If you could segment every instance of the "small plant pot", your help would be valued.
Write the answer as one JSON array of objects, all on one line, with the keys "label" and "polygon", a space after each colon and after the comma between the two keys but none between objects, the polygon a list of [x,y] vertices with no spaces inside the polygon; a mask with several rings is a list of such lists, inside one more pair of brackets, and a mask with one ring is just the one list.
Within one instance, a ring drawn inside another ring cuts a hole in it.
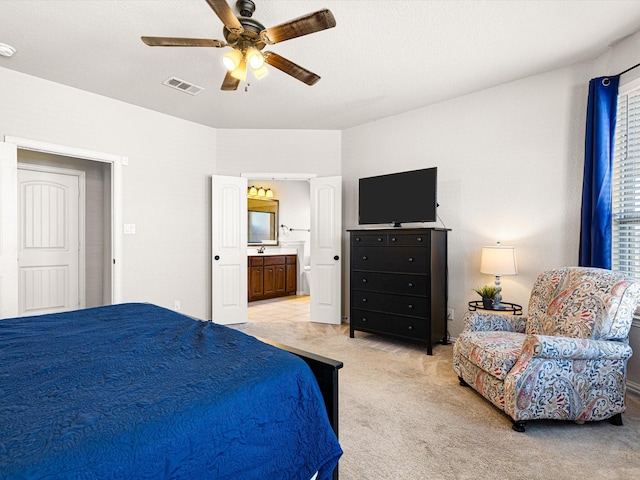
[{"label": "small plant pot", "polygon": [[483,307],[487,309],[491,309],[493,306],[494,300],[489,298],[484,298],[482,299]]}]

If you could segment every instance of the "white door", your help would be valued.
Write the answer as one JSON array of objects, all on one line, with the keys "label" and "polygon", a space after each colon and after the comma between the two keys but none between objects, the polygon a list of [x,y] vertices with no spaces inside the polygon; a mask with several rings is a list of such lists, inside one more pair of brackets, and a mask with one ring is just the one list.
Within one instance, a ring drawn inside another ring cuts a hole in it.
[{"label": "white door", "polygon": [[59,312],[83,308],[81,269],[83,263],[80,259],[82,238],[80,231],[81,219],[81,190],[82,172],[68,173],[57,173],[50,171],[42,171],[18,166],[18,256],[19,316],[25,316]]},{"label": "white door", "polygon": [[311,178],[311,237],[310,241],[311,249],[311,281],[310,290],[311,312],[311,321],[320,323],[341,324],[341,259],[342,221],[341,217],[342,207],[341,187],[342,181],[340,176],[315,178]]},{"label": "white door", "polygon": [[0,318],[18,317],[18,284],[17,225],[17,211],[16,207],[17,191],[17,146],[0,142]]},{"label": "white door", "polygon": [[247,179],[240,177],[214,176],[212,178],[212,320],[217,323],[224,324],[245,323],[247,320]]}]

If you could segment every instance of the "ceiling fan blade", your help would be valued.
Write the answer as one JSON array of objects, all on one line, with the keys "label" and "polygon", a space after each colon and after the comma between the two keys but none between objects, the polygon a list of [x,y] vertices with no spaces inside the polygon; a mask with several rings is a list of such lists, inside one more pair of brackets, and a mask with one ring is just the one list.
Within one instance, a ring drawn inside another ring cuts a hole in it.
[{"label": "ceiling fan blade", "polygon": [[266,29],[260,34],[263,41],[268,44],[274,44],[298,37],[324,30],[336,26],[336,20],[329,9],[324,9],[319,11],[303,16],[280,25]]},{"label": "ceiling fan blade", "polygon": [[221,86],[221,90],[226,91],[233,91],[237,90],[240,80],[237,79],[231,76],[231,72],[227,71],[225,77]]},{"label": "ceiling fan blade", "polygon": [[218,48],[226,46],[228,45],[220,40],[210,39],[183,38],[177,37],[158,37],[142,36],[141,39],[147,46],[165,46],[188,47],[213,47]]},{"label": "ceiling fan blade", "polygon": [[313,85],[319,81],[321,77],[310,71],[273,52],[263,52],[265,62],[272,66],[310,86]]},{"label": "ceiling fan blade", "polygon": [[238,19],[229,5],[226,0],[207,0],[207,2],[228,30],[233,33],[239,34],[243,32],[244,30]]}]

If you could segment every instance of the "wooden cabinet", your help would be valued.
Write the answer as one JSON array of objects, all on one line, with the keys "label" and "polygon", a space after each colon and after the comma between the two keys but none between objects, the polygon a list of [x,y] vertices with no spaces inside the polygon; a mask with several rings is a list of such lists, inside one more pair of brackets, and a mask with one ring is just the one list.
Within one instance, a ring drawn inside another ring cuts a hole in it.
[{"label": "wooden cabinet", "polygon": [[350,230],[350,337],[354,337],[355,330],[384,334],[426,343],[429,356],[435,343],[447,344],[447,229],[407,229]]},{"label": "wooden cabinet", "polygon": [[297,255],[270,255],[266,256],[248,256],[248,300],[250,301],[295,294],[297,286],[297,266]]}]

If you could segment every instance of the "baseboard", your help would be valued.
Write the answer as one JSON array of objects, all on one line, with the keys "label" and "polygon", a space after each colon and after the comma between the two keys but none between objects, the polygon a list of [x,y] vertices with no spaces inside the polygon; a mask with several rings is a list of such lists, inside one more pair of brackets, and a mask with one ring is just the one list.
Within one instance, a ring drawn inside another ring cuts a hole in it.
[{"label": "baseboard", "polygon": [[640,385],[639,383],[627,381],[627,391],[640,396]]}]

